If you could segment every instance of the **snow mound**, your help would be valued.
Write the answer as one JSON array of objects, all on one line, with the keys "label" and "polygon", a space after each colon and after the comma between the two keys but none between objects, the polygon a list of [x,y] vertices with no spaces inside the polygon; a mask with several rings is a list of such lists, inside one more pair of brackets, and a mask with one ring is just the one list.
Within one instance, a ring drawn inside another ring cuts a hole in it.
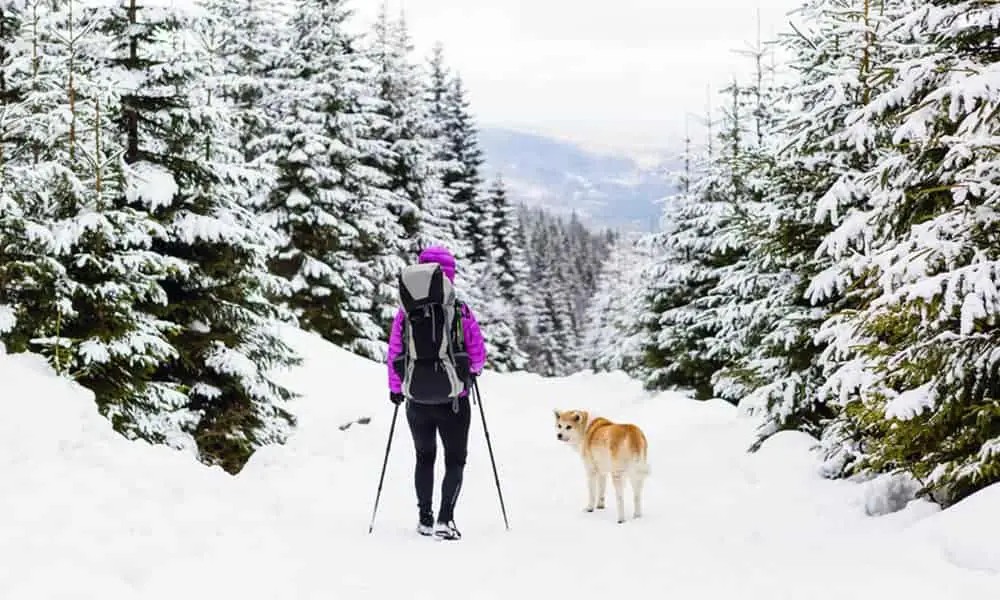
[{"label": "snow mound", "polygon": [[135,596],[145,580],[156,577],[163,565],[196,562],[218,551],[210,547],[212,536],[225,534],[225,517],[238,498],[226,493],[229,477],[223,470],[200,465],[188,454],[142,442],[129,441],[114,432],[109,422],[97,413],[91,392],[56,375],[41,356],[28,354],[0,355],[0,377],[4,391],[4,408],[0,422],[0,454],[3,489],[0,500],[0,556],[6,557],[0,567],[0,598],[114,598]]},{"label": "snow mound", "polygon": [[314,468],[328,470],[330,456],[342,461],[345,456],[345,444],[350,438],[346,433],[369,424],[375,411],[382,417],[389,406],[386,367],[361,358],[341,348],[331,345],[316,334],[292,327],[283,327],[282,338],[303,360],[301,365],[274,373],[277,381],[303,396],[304,400],[294,407],[298,423],[294,433],[285,445],[266,447],[257,451],[239,474],[240,479],[278,478],[291,475],[292,471],[312,472]]},{"label": "snow mound", "polygon": [[1000,519],[997,514],[1000,503],[1000,482],[984,489],[964,499],[958,503],[914,525],[912,532],[919,538],[927,541],[939,548],[945,558],[954,565],[962,568],[1000,574],[1000,538],[997,534],[996,525]]},{"label": "snow mound", "polygon": [[873,516],[882,516],[897,512],[905,508],[914,499],[921,486],[912,476],[904,473],[893,473],[880,475],[864,483],[864,504],[866,514]]},{"label": "snow mound", "polygon": [[754,454],[755,461],[760,468],[772,470],[783,473],[796,474],[807,477],[820,476],[815,451],[818,441],[813,437],[803,432],[787,430],[778,432],[766,440]]}]

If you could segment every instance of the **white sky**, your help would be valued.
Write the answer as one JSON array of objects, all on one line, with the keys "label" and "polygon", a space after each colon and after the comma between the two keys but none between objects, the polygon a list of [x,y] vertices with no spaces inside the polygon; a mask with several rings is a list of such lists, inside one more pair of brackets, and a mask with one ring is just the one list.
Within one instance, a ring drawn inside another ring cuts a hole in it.
[{"label": "white sky", "polygon": [[[757,32],[755,13],[759,6],[764,39],[787,27],[787,11],[799,4],[793,0],[389,0],[393,13],[404,8],[418,51],[424,54],[436,40],[443,43],[449,65],[461,73],[468,87],[472,108],[482,126],[505,126],[571,139],[593,147],[641,152],[651,148],[677,147],[685,132],[685,114],[690,114],[693,137],[701,133],[698,120],[704,113],[709,86],[713,91],[712,103],[720,102],[715,91],[751,70],[750,60],[732,52],[754,42]],[[353,0],[351,6],[363,23],[373,18],[382,0]]]}]

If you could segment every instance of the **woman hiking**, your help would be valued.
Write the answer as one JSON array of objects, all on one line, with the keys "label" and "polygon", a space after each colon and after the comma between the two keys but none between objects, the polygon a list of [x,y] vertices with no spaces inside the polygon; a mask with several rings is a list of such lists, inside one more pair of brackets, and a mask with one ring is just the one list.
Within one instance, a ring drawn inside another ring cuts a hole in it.
[{"label": "woman hiking", "polygon": [[[466,382],[456,398],[444,393],[437,393],[435,397],[427,398],[426,394],[417,402],[411,397],[406,406],[406,415],[415,448],[414,482],[418,511],[418,532],[422,535],[433,535],[441,539],[454,540],[460,539],[461,535],[454,522],[454,511],[461,488],[466,461],[471,412],[469,393],[470,384]],[[406,399],[403,389],[403,369],[400,365],[404,352],[404,327],[407,313],[400,307],[393,322],[389,342],[387,362],[391,403],[398,405]],[[486,361],[485,344],[477,321],[472,311],[465,303],[459,302],[461,332],[468,358],[468,371],[472,378],[478,376]],[[421,252],[418,260],[420,264],[436,263],[449,282],[453,285],[456,265],[454,256],[443,246],[431,246]],[[434,473],[438,434],[443,446],[445,472],[441,489],[441,499],[436,520],[432,508]]]}]

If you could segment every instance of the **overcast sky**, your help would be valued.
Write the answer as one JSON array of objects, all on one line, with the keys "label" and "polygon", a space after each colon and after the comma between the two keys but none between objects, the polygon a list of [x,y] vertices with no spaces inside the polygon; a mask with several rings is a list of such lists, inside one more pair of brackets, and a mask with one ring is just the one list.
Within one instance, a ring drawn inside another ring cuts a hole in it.
[{"label": "overcast sky", "polygon": [[[393,13],[403,6],[417,47],[423,55],[436,40],[443,42],[449,64],[461,73],[467,85],[473,109],[482,126],[498,125],[538,132],[579,141],[595,147],[637,150],[676,145],[683,136],[686,113],[702,115],[709,85],[714,91],[726,84],[733,74],[747,74],[751,62],[733,52],[756,40],[755,10],[760,7],[763,37],[786,28],[788,10],[798,4],[793,0],[389,0]],[[351,5],[363,23],[373,19],[381,0],[353,0]]]}]

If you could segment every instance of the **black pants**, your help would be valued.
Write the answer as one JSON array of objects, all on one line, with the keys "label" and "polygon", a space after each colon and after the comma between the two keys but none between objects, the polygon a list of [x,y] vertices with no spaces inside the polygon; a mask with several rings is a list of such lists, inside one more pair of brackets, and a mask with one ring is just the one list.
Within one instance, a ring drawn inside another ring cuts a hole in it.
[{"label": "black pants", "polygon": [[469,398],[459,398],[459,411],[455,413],[452,403],[430,405],[407,402],[406,415],[412,435],[416,454],[414,479],[418,508],[421,514],[432,514],[433,485],[438,433],[441,438],[444,454],[445,473],[442,484],[442,493],[438,521],[447,522],[453,519],[454,509],[461,487],[466,460],[471,413]]}]

